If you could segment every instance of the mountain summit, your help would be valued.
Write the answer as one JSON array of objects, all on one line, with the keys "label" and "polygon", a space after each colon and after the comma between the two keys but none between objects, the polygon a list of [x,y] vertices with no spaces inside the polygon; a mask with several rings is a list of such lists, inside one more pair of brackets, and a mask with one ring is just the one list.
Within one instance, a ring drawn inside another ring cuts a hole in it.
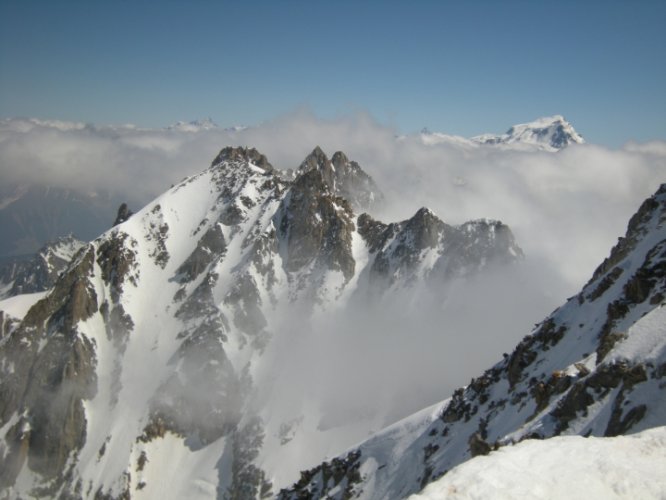
[{"label": "mountain summit", "polygon": [[514,125],[503,134],[484,134],[467,139],[459,136],[454,136],[436,132],[431,132],[425,129],[420,133],[421,140],[426,144],[446,143],[469,147],[488,146],[501,147],[499,148],[530,151],[539,150],[555,152],[573,144],[585,144],[583,137],[577,133],[573,126],[560,115],[548,117],[543,117],[528,123]]},{"label": "mountain summit", "polygon": [[575,130],[571,124],[560,115],[549,117],[544,117],[528,123],[515,125],[508,129],[506,133],[501,135],[486,134],[474,137],[470,139],[481,144],[513,146],[524,145],[534,146],[549,150],[559,150],[571,144],[581,144],[585,141]]}]

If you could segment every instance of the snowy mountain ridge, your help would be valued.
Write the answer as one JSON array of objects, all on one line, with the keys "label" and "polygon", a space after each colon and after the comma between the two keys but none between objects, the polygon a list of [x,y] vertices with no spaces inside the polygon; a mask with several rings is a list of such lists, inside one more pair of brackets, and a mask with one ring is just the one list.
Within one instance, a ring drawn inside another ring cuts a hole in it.
[{"label": "snowy mountain ridge", "polygon": [[60,274],[67,266],[76,253],[85,243],[75,238],[71,235],[57,239],[46,244],[40,250],[32,259],[14,262],[0,267],[0,300],[8,297],[22,294],[46,291],[52,287]]},{"label": "snowy mountain ridge", "polygon": [[[504,359],[433,408],[397,423],[335,459],[303,472],[299,481],[290,489],[280,492],[280,498],[403,498],[420,491],[428,484],[441,478],[441,485],[425,491],[431,492],[455,483],[457,467],[470,459],[527,439],[545,439],[561,435],[600,436],[610,437],[666,426],[666,400],[664,396],[666,367],[666,187],[664,183],[655,195],[645,201],[629,222],[627,231],[580,293],[550,315]],[[634,491],[624,492],[622,498],[633,498]],[[450,482],[446,474],[453,469],[454,473]],[[472,460],[467,470],[476,470]]]},{"label": "snowy mountain ridge", "polygon": [[386,423],[386,409],[339,405],[338,395],[300,389],[301,379],[318,375],[308,365],[309,342],[325,334],[317,320],[329,307],[383,300],[384,295],[417,290],[423,280],[433,285],[520,261],[522,253],[507,226],[488,219],[451,227],[425,208],[406,221],[386,224],[355,211],[372,205],[383,198],[372,178],[340,152],[330,159],[317,147],[289,179],[254,148],[224,148],[206,171],[186,179],[92,242],[81,247],[47,293],[20,318],[1,318],[0,356],[0,491],[8,496],[99,498],[247,498],[267,495],[293,483],[299,471],[343,450]]},{"label": "snowy mountain ridge", "polygon": [[561,114],[548,117],[543,117],[528,123],[514,125],[508,129],[506,133],[498,135],[494,134],[484,134],[467,139],[459,136],[454,136],[435,132],[423,131],[420,137],[424,144],[433,144],[444,143],[453,144],[465,147],[488,146],[493,146],[505,149],[513,149],[530,151],[539,150],[555,152],[572,144],[585,144],[583,137],[579,135],[570,123]]}]

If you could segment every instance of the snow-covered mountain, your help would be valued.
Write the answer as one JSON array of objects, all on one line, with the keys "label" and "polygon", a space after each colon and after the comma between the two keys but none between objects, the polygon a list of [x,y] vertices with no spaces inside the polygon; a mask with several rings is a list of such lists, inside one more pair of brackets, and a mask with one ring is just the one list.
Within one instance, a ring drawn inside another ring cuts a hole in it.
[{"label": "snow-covered mountain", "polygon": [[179,121],[167,127],[167,130],[171,130],[181,132],[197,132],[205,130],[212,130],[218,128],[218,126],[210,117],[205,119],[199,120],[187,121]]},{"label": "snow-covered mountain", "polygon": [[479,145],[494,146],[506,149],[557,151],[571,144],[584,144],[584,139],[576,131],[571,124],[560,115],[548,117],[543,117],[531,122],[512,126],[503,134],[485,134],[473,137],[469,139],[425,130],[421,132],[421,140],[426,144],[448,143],[464,147],[475,147]]},{"label": "snow-covered mountain", "polygon": [[[518,480],[502,472],[542,449],[544,465],[570,447],[575,450],[585,447],[580,441],[554,441],[552,445],[523,444],[513,452],[504,448],[531,438],[541,440],[562,435],[609,437],[659,428],[642,439],[616,441],[625,445],[632,442],[641,447],[660,446],[658,463],[663,468],[663,428],[666,424],[666,307],[666,183],[653,196],[645,201],[629,222],[628,229],[579,294],[571,298],[527,335],[512,353],[444,401],[386,429],[334,459],[302,473],[301,478],[291,489],[282,491],[279,498],[403,498],[420,491],[431,482],[443,478],[423,493],[425,499],[444,491],[454,494],[460,481],[488,464],[499,468],[486,474],[487,482],[480,489],[506,484],[515,493],[532,491],[536,486],[520,468],[521,482],[512,486],[504,481]],[[626,472],[629,457],[586,463],[587,454],[567,456],[568,464],[557,467],[573,477],[578,470],[596,466],[615,481]],[[620,498],[660,498],[665,486],[661,479],[653,487],[616,491]],[[654,480],[653,466],[643,470],[639,464],[622,488]],[[612,449],[617,445],[594,440],[588,447],[591,455]],[[460,498],[483,498],[474,483],[462,486]],[[490,454],[493,459],[456,468],[473,457]],[[586,491],[587,483],[577,485],[586,499],[599,491]],[[627,457],[641,455],[640,448],[632,448]],[[502,492],[496,497],[513,497]]]},{"label": "snow-covered mountain", "polygon": [[364,212],[381,203],[382,195],[371,177],[339,151],[330,158],[318,147],[292,172],[277,171],[255,148],[224,148],[207,170],[178,184],[130,217],[119,217],[117,225],[77,252],[46,295],[18,296],[36,302],[26,311],[0,315],[0,492],[6,497],[71,498],[251,498],[270,495],[296,481],[300,471],[344,450],[386,424],[391,408],[344,404],[353,388],[332,384],[341,393],[324,393],[314,381],[323,370],[309,358],[324,359],[315,349],[343,324],[323,321],[328,311],[354,307],[362,309],[402,293],[407,295],[519,262],[523,255],[506,224],[490,220],[472,221],[459,226],[448,225],[426,208],[407,220],[386,225]]},{"label": "snow-covered mountain", "polygon": [[76,253],[86,244],[70,235],[55,240],[44,245],[36,255],[31,259],[12,262],[0,267],[0,299],[21,294],[33,293],[45,291],[53,287],[60,274],[67,266]]}]

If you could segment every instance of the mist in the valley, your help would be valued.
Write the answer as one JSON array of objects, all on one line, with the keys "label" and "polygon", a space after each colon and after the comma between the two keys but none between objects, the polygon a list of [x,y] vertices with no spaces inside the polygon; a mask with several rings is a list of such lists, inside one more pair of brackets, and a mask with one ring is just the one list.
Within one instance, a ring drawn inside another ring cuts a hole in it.
[{"label": "mist in the valley", "polygon": [[340,149],[372,176],[386,196],[386,203],[372,215],[386,223],[406,219],[423,206],[429,207],[445,222],[456,225],[475,218],[499,219],[510,227],[525,253],[524,260],[505,268],[494,268],[470,279],[434,286],[405,289],[370,307],[354,297],[347,308],[321,312],[311,319],[293,316],[269,328],[279,346],[266,351],[278,378],[286,383],[277,390],[285,406],[311,393],[332,419],[326,425],[334,425],[338,414],[341,420],[381,409],[390,421],[444,398],[497,361],[552,310],[578,291],[626,228],[627,221],[642,201],[666,181],[666,143],[628,144],[617,151],[594,145],[573,146],[556,153],[513,151],[490,147],[469,147],[444,143],[425,146],[418,135],[402,136],[363,113],[325,121],[303,110],[245,130],[207,130],[191,132],[172,130],[142,130],[130,127],[101,127],[16,120],[0,121],[0,175],[5,183],[44,183],[89,191],[104,189],[125,195],[134,211],[181,179],[204,170],[222,147],[233,144],[258,148],[276,168],[295,168],[317,144],[330,156]]},{"label": "mist in the valley", "polygon": [[323,430],[365,420],[380,428],[423,408],[449,397],[454,390],[502,359],[503,353],[512,351],[516,343],[550,312],[555,299],[546,291],[555,279],[528,261],[505,267],[490,267],[482,274],[449,282],[419,284],[400,290],[389,291],[380,299],[366,300],[364,293],[354,295],[346,307],[320,311],[308,319],[291,314],[271,327],[274,343],[267,351],[263,373],[271,385],[260,390],[260,407],[270,400],[271,411],[285,420],[299,416],[304,399],[323,413],[318,427]]}]

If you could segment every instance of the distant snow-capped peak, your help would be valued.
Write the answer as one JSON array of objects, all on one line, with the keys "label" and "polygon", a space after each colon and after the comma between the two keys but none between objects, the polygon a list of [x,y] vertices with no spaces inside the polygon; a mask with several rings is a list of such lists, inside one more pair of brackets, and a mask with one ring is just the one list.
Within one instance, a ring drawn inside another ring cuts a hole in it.
[{"label": "distant snow-capped peak", "polygon": [[584,139],[561,114],[547,117],[542,117],[530,122],[512,126],[503,134],[495,134],[489,133],[467,138],[423,130],[420,134],[422,142],[427,144],[450,143],[469,147],[484,146],[495,146],[507,149],[557,151],[573,144],[584,144]]},{"label": "distant snow-capped peak", "polygon": [[523,144],[535,146],[541,149],[552,150],[559,150],[571,144],[581,144],[585,142],[568,121],[561,115],[557,115],[549,117],[543,117],[531,122],[512,126],[505,134],[499,135],[486,134],[471,138],[471,140],[482,144],[503,145]]},{"label": "distant snow-capped peak", "polygon": [[167,127],[167,130],[170,130],[182,132],[196,132],[204,130],[208,130],[217,129],[218,125],[209,117],[202,120],[195,120],[187,122],[183,121],[179,121]]}]

